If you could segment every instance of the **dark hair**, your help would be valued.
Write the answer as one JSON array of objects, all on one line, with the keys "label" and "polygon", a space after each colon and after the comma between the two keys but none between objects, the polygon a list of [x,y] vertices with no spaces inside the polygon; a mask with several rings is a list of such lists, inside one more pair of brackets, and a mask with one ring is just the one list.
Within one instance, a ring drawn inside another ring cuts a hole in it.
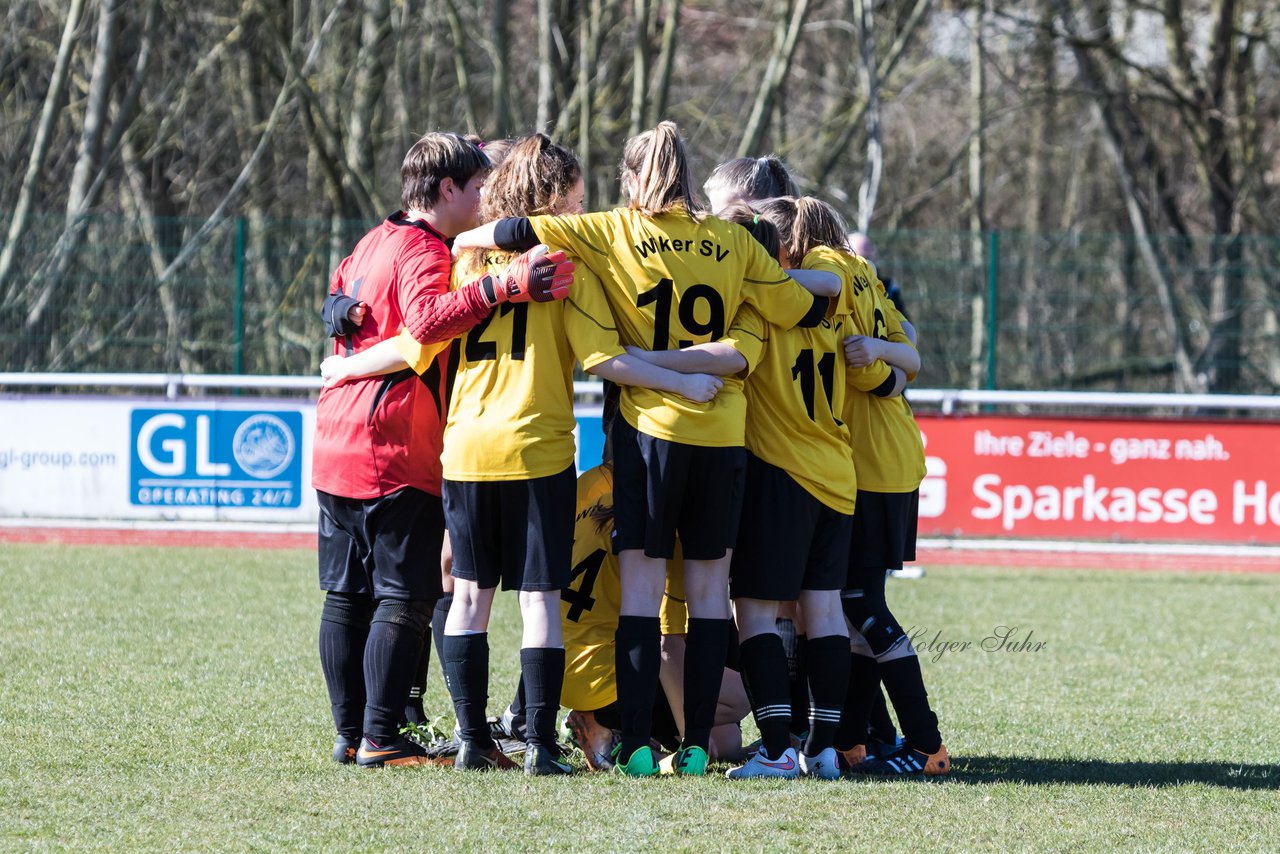
[{"label": "dark hair", "polygon": [[750,201],[785,196],[798,196],[799,192],[796,183],[785,165],[774,154],[759,158],[739,157],[718,165],[704,185],[704,191],[708,194],[718,190],[728,191],[740,199]]},{"label": "dark hair", "polygon": [[636,177],[637,187],[629,202],[629,207],[650,216],[659,214],[681,206],[696,220],[701,218],[703,206],[696,193],[693,177],[684,145],[674,122],[662,121],[654,128],[629,139],[624,146],[621,170],[624,181],[629,174]]},{"label": "dark hair", "polygon": [[753,205],[763,218],[769,219],[778,229],[782,243],[787,251],[790,264],[798,266],[806,254],[817,246],[826,246],[844,253],[849,253],[845,237],[846,227],[839,213],[826,202],[810,196],[797,198],[783,197],[764,200]]},{"label": "dark hair", "polygon": [[759,214],[744,202],[733,202],[716,214],[717,218],[743,226],[765,249],[773,259],[778,259],[781,242],[778,229],[770,220]]},{"label": "dark hair", "polygon": [[430,211],[440,199],[440,184],[449,177],[461,189],[478,174],[485,172],[490,168],[489,160],[476,144],[454,133],[428,133],[418,140],[406,154],[401,167],[401,207],[406,210]]},{"label": "dark hair", "polygon": [[[514,140],[499,166],[490,173],[486,181],[480,211],[480,221],[489,221],[501,218],[555,213],[559,205],[570,193],[582,174],[579,162],[573,153],[540,132]],[[491,249],[466,250],[458,260],[459,267],[467,274],[481,274],[490,265],[509,260],[513,254]]]}]

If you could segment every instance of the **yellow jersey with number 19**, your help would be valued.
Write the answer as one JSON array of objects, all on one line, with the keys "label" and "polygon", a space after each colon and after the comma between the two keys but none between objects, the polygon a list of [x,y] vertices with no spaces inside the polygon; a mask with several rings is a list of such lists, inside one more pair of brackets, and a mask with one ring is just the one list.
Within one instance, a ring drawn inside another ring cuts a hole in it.
[{"label": "yellow jersey with number 19", "polygon": [[[585,370],[624,353],[598,279],[580,264],[575,274],[575,285],[567,300],[543,303],[504,303],[462,337],[458,365],[445,428],[442,461],[444,479],[456,481],[493,481],[530,479],[558,474],[573,464],[575,452],[572,375],[575,359]],[[454,266],[454,288],[476,277]]]},{"label": "yellow jersey with number 19", "polygon": [[[815,298],[794,281],[743,227],[709,216],[697,221],[681,207],[653,217],[623,207],[611,211],[565,216],[535,216],[528,219],[540,242],[568,251],[601,278],[623,343],[649,350],[669,350],[722,339],[741,304],[753,305],[766,320],[785,329],[794,326],[813,309]],[[629,386],[622,389],[619,411],[635,429],[651,436],[690,445],[727,447],[743,445],[746,406],[741,379],[726,377],[723,388],[713,401],[701,404],[658,391]]]}]

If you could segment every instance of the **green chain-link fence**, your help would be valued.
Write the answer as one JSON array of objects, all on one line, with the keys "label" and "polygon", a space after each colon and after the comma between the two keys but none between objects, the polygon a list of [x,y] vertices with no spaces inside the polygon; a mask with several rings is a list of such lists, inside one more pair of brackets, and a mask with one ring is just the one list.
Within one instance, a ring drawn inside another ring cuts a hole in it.
[{"label": "green chain-link fence", "polygon": [[[1280,281],[1280,237],[1160,238],[1145,242],[1128,235],[877,232],[880,271],[898,282],[918,331],[925,366],[917,385],[937,387],[1272,392],[1280,382],[1280,349],[1276,305]],[[34,220],[4,286],[3,311],[10,331],[0,368],[7,371],[105,371],[313,375],[327,348],[317,313],[331,273],[370,223],[314,220],[230,219],[213,226],[186,260],[174,264],[205,221],[194,219],[142,220],[105,216],[87,218],[75,246],[68,246],[61,216]]]}]

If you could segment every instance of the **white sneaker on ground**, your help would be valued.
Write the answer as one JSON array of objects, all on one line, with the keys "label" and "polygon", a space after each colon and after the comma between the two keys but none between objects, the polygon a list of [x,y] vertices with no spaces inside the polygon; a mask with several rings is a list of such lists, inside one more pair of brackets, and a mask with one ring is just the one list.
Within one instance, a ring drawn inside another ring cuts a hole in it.
[{"label": "white sneaker on ground", "polygon": [[837,753],[833,747],[828,747],[815,756],[809,756],[803,753],[799,754],[800,771],[803,776],[826,780],[840,779],[841,775]]},{"label": "white sneaker on ground", "polygon": [[744,764],[730,769],[725,774],[730,779],[772,778],[795,779],[800,775],[800,765],[795,748],[786,748],[777,759],[769,759],[762,748]]}]

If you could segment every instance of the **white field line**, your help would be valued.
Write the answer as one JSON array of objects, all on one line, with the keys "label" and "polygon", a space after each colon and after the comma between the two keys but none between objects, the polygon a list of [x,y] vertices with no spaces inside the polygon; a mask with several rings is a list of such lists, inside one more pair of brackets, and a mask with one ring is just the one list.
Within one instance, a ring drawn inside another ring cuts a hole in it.
[{"label": "white field line", "polygon": [[[1280,546],[1215,543],[1102,542],[1059,540],[1027,540],[988,538],[919,538],[917,548],[942,551],[1003,551],[1027,553],[1109,554],[1122,555],[1212,556],[1266,559],[1280,558]],[[237,532],[263,534],[289,534],[314,533],[315,523],[304,522],[284,523],[277,522],[130,520],[19,518],[0,518],[0,528],[35,528],[150,531]]]}]

